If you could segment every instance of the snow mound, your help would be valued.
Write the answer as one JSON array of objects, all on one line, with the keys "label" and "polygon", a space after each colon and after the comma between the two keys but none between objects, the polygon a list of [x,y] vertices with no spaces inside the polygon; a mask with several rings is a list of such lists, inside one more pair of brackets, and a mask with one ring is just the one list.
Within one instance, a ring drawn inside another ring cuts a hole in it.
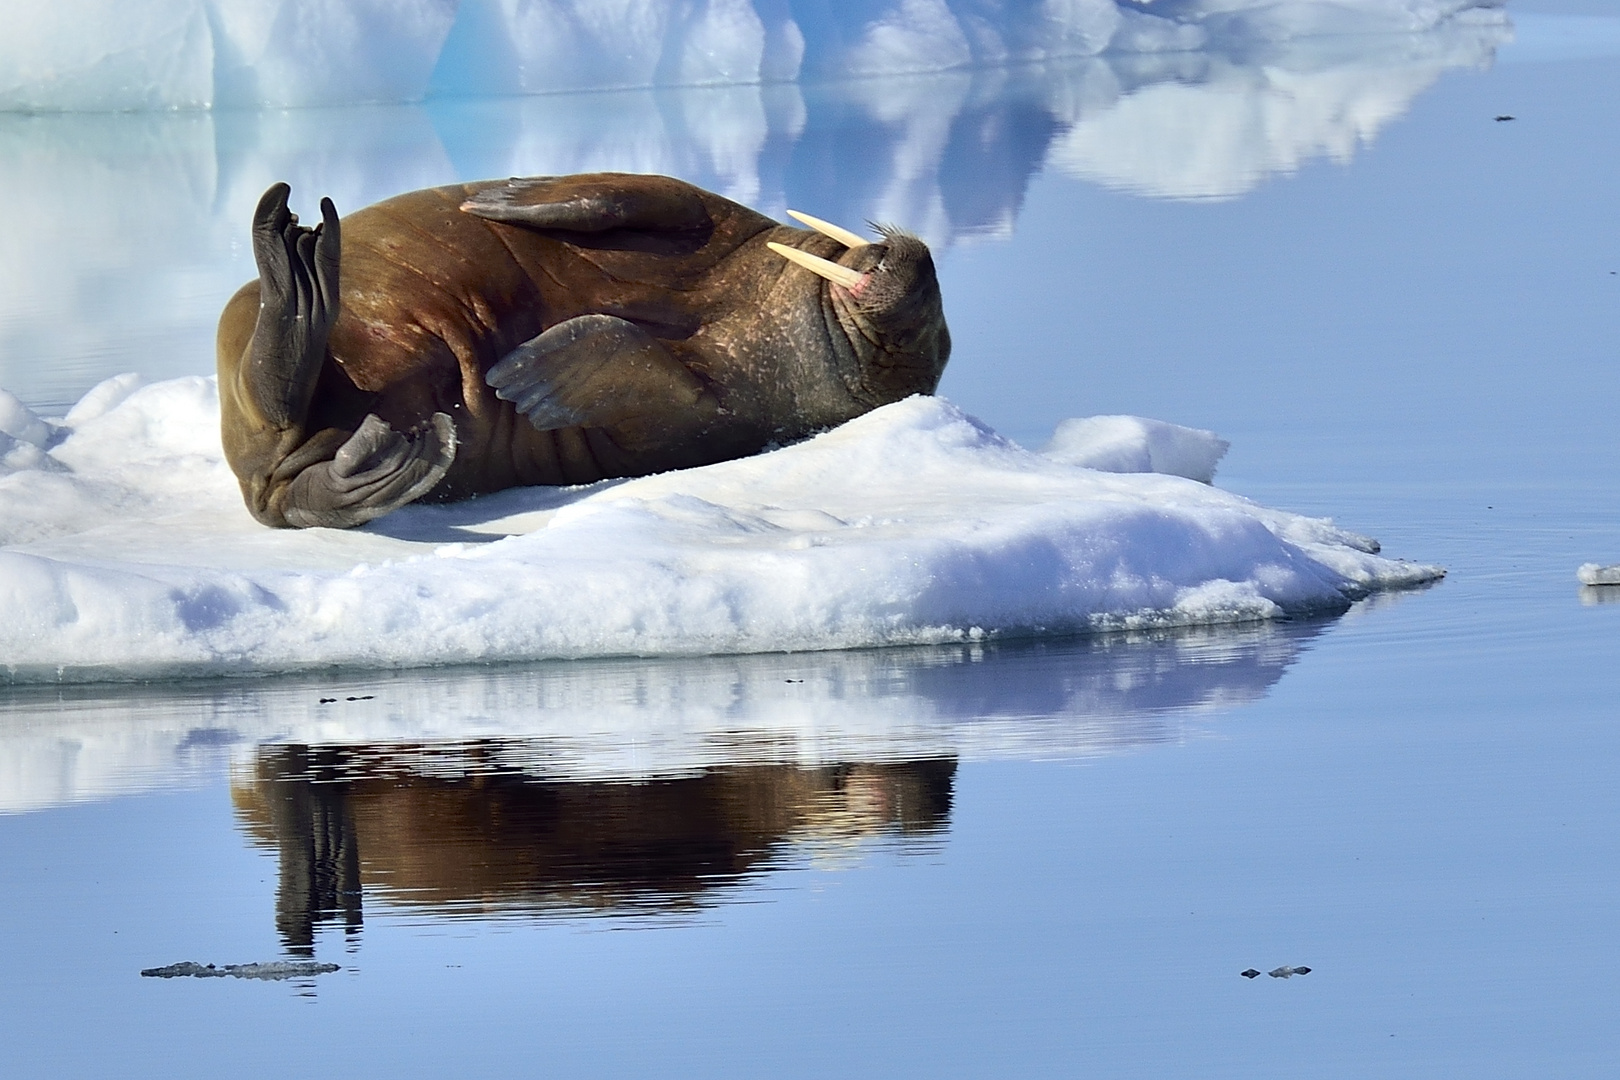
[{"label": "snow mound", "polygon": [[1061,463],[1117,473],[1158,473],[1186,478],[1212,484],[1216,466],[1231,444],[1212,432],[1140,417],[1116,415],[1069,419],[1060,423],[1042,454]]},{"label": "snow mound", "polygon": [[939,398],[916,397],[886,407],[805,442],[741,461],[573,489],[523,488],[452,506],[411,506],[356,532],[264,530],[248,517],[219,447],[216,384],[196,376],[137,388],[125,376],[95,389],[62,422],[65,438],[0,477],[0,607],[12,616],[0,628],[0,669],[14,682],[262,672],[329,666],[393,668],[460,663],[621,655],[687,655],[827,649],[972,640],[986,637],[1238,622],[1341,609],[1370,591],[1415,585],[1441,576],[1438,568],[1379,558],[1376,544],[1322,521],[1271,510],[1177,475],[1106,473],[1058,462],[1011,443]]},{"label": "snow mound", "polygon": [[916,72],[1080,56],[1225,50],[1308,37],[1423,32],[1451,22],[1504,21],[1498,0],[883,0],[837,5],[798,0],[702,0],[684,4],[580,0],[57,0],[9,13],[0,48],[0,110],[115,110],[256,105],[276,107],[418,100],[428,93],[518,93],[681,85],[723,85]]}]

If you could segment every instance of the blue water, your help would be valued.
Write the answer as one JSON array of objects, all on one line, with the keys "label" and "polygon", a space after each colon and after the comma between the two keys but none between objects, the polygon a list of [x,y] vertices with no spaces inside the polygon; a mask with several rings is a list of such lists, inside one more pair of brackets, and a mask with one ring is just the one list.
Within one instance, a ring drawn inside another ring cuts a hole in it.
[{"label": "blue water", "polygon": [[[886,207],[949,207],[933,224],[956,353],[941,392],[1015,438],[1038,443],[1065,416],[1124,411],[1217,430],[1234,444],[1216,482],[1270,505],[1324,515],[1451,573],[1435,588],[1366,604],[1334,622],[1109,641],[671,662],[99,691],[14,692],[0,700],[0,949],[0,1072],[18,1076],[161,1075],[189,1069],[437,1075],[495,1069],[549,1075],[1606,1076],[1620,1063],[1620,693],[1620,603],[1574,582],[1579,562],[1620,562],[1620,466],[1612,389],[1620,344],[1620,50],[1552,15],[1530,15],[1490,66],[1445,69],[1339,160],[1317,153],[1220,197],[1170,198],[1161,189],[1064,173],[1047,156],[1060,133],[1027,109],[1028,92],[981,82],[980,112],[952,112],[963,151],[935,154],[905,200],[890,166],[906,139],[851,120],[835,87],[810,88],[799,136],[763,140],[752,165],[761,204],[781,202],[853,223]],[[93,289],[71,301],[85,334],[60,333],[16,300],[3,313],[5,384],[40,406],[69,401],[106,373],[207,371],[208,304],[246,275],[227,204],[280,166],[362,198],[511,162],[514,109],[569,110],[555,99],[213,120],[205,153],[148,117],[1,130],[44,192],[58,163],[123,159],[136,177],[213,162],[199,199],[219,212],[147,281],[112,262],[91,282],[141,318],[145,336],[123,344]],[[414,702],[433,701],[440,734],[353,739],[307,753],[277,734],[279,717],[318,694],[359,697],[375,732]],[[343,965],[338,973],[281,983],[141,978],[140,969],[185,960],[223,964],[309,956]],[[697,180],[726,180],[653,102],[648,139]],[[602,702],[601,720],[558,729],[563,703]],[[58,351],[48,372],[19,362],[22,340]],[[1238,972],[1309,965],[1287,981]],[[591,98],[574,121],[621,114]]]}]

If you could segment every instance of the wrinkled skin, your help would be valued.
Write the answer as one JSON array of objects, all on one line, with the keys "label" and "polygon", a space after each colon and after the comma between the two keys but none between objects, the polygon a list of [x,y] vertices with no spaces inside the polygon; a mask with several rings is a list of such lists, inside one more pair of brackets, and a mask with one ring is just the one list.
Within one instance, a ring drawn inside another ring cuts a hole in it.
[{"label": "wrinkled skin", "polygon": [[[254,217],[253,240],[261,276],[230,299],[219,324],[218,357],[224,448],[253,516],[267,525],[351,527],[416,500],[449,501],[519,485],[583,483],[728,460],[817,432],[936,385],[951,349],[931,257],[922,241],[893,229],[873,244],[851,248],[818,233],[784,226],[729,200],[670,178],[620,173],[462,184],[404,194],[340,219],[324,199],[322,224],[306,229],[287,209],[287,185],[271,187]],[[765,246],[768,240],[803,249],[863,275],[848,289],[791,264]]]}]

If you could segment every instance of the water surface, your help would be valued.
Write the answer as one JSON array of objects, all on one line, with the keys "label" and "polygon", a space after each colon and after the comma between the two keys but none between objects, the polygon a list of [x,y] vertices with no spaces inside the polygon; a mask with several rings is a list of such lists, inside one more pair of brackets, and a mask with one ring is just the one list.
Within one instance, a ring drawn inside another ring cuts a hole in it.
[{"label": "water surface", "polygon": [[[1620,352],[1620,58],[1544,14],[1520,20],[1522,41],[1436,62],[1434,42],[1293,60],[1192,57],[1185,71],[939,76],[911,97],[862,85],[708,98],[534,99],[281,114],[0,119],[8,187],[31,207],[7,252],[1,383],[38,406],[67,403],[105,374],[206,372],[213,312],[248,271],[240,239],[252,197],[276,176],[347,205],[462,176],[609,166],[671,170],[761,204],[916,224],[936,245],[957,351],[942,392],[1007,434],[1033,443],[1065,416],[1125,411],[1218,430],[1235,444],[1216,482],[1269,504],[1323,515],[1451,572],[1436,588],[1358,606],[1339,620],[1176,634],[922,649],[7,693],[0,703],[0,894],[11,977],[0,992],[0,1035],[17,1075],[153,1075],[201,1065],[266,1076],[318,1060],[322,1070],[429,1075],[485,1069],[577,1075],[1609,1075],[1620,1052],[1612,1021],[1620,1001],[1620,723],[1611,676],[1620,652],[1620,606],[1573,580],[1579,562],[1620,562],[1614,411],[1603,394]],[[1131,117],[1190,115],[1204,93],[1243,118],[1313,115],[1319,123],[1252,126],[1191,173],[1185,132]],[[141,979],[140,969],[183,960],[222,964],[306,956],[341,964],[338,973],[283,983]],[[1285,964],[1311,966],[1308,977],[1240,979]]]}]

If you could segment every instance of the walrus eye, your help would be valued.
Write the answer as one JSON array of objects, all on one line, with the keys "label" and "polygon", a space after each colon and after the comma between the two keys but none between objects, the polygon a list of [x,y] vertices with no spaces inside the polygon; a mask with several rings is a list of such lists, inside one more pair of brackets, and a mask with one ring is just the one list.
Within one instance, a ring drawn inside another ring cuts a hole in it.
[{"label": "walrus eye", "polygon": [[868,245],[870,242],[848,230],[807,214],[789,209],[786,214],[808,227],[841,243],[850,249]]},{"label": "walrus eye", "polygon": [[810,271],[849,290],[854,290],[867,277],[860,272],[795,248],[775,242],[767,241],[767,248]]}]

